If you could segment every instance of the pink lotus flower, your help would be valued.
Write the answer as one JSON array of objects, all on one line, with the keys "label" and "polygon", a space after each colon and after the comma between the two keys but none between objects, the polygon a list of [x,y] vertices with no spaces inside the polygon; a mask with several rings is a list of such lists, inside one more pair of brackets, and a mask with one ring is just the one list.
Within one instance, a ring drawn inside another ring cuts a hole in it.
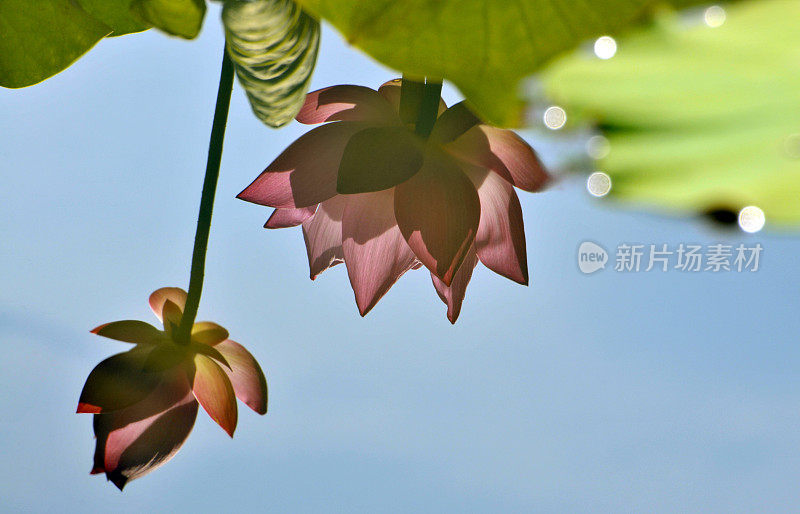
[{"label": "pink lotus flower", "polygon": [[405,272],[423,265],[430,270],[434,287],[448,307],[448,320],[456,322],[469,280],[478,261],[495,272],[523,285],[529,283],[522,212],[514,186],[530,192],[540,190],[549,178],[531,147],[514,133],[482,124],[462,102],[447,109],[442,101],[431,136],[425,141],[399,118],[400,80],[386,83],[377,90],[351,85],[336,86],[309,93],[296,119],[305,125],[329,122],[301,136],[264,170],[237,198],[276,209],[264,227],[281,228],[302,225],[312,280],[328,267],[345,262],[360,314],[364,316]]},{"label": "pink lotus flower", "polygon": [[104,360],[91,371],[80,396],[77,413],[93,413],[96,444],[92,474],[103,472],[121,491],[127,482],[152,471],[173,457],[187,438],[195,422],[199,403],[214,420],[232,437],[237,423],[237,397],[257,413],[264,414],[267,410],[267,384],[261,368],[253,357],[244,347],[228,339],[228,331],[213,322],[198,322],[193,325],[190,342],[186,344],[175,343],[172,336],[179,323],[186,300],[186,292],[177,288],[162,288],[150,295],[150,306],[163,323],[164,331],[142,321],[131,320],[112,322],[96,328],[91,332],[109,338],[135,344],[134,348]]}]

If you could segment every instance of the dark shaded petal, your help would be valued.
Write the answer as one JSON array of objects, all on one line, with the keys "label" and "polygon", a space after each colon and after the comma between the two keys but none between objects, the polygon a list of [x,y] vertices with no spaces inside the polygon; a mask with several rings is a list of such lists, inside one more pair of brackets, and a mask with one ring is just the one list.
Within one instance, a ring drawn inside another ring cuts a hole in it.
[{"label": "dark shaded petal", "polygon": [[422,169],[410,179],[395,188],[395,214],[400,230],[419,260],[448,286],[473,243],[480,219],[480,203],[474,186],[461,170],[460,166],[453,159],[438,151],[429,151]]},{"label": "dark shaded petal", "polygon": [[403,126],[395,127],[372,127],[366,128],[353,135],[345,148],[338,171],[337,191],[342,194],[354,194],[386,190],[408,179],[416,173],[423,164],[424,154],[424,142]]},{"label": "dark shaded petal", "polygon": [[237,198],[257,204],[279,208],[296,208],[309,207],[324,201],[336,195],[336,189],[339,165],[347,143],[354,134],[372,125],[367,123],[346,121],[326,124],[309,131],[294,142],[261,173]]},{"label": "dark shaded petal", "polygon": [[94,415],[94,432],[97,437],[93,473],[105,472],[107,477],[121,490],[128,481],[143,476],[166,462],[174,456],[189,435],[197,416],[197,405],[184,369],[177,368],[163,375],[159,386],[143,400],[125,409]]},{"label": "dark shaded petal", "polygon": [[161,381],[160,375],[144,371],[144,365],[154,346],[147,347],[136,347],[132,350],[114,355],[100,362],[90,373],[81,392],[77,409],[77,413],[98,413],[122,409],[130,406],[140,401],[152,393]]},{"label": "dark shaded petal", "polygon": [[451,142],[473,127],[481,123],[479,118],[469,109],[464,101],[462,101],[450,107],[438,117],[430,136],[430,140],[442,144]]},{"label": "dark shaded petal", "polygon": [[108,323],[97,327],[90,332],[104,337],[124,342],[136,344],[157,344],[163,341],[166,337],[165,333],[149,324],[138,320],[125,320]]}]

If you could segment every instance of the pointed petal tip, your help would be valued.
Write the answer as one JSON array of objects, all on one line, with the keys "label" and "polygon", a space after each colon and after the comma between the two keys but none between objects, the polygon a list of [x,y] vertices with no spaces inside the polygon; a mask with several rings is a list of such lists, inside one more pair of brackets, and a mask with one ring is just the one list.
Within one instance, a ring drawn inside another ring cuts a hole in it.
[{"label": "pointed petal tip", "polygon": [[[446,270],[442,275],[439,270],[428,270],[440,280],[442,281],[445,286],[450,287],[455,277],[455,272],[452,268],[447,270]],[[459,268],[461,263],[455,268],[455,269]]]},{"label": "pointed petal tip", "polygon": [[207,413],[231,438],[238,423],[238,411],[236,401],[235,391],[228,375],[214,360],[204,355],[198,354],[194,359],[196,370],[192,388],[194,396]]},{"label": "pointed petal tip", "polygon": [[103,324],[98,326],[91,330],[90,329],[90,333],[97,334],[98,334],[100,330],[101,330],[109,324],[110,323],[105,323]]},{"label": "pointed petal tip", "polygon": [[107,480],[110,480],[119,490],[121,492],[123,491],[125,486],[128,481],[127,477],[117,474],[107,474]]},{"label": "pointed petal tip", "polygon": [[102,408],[97,406],[82,402],[79,402],[77,408],[76,413],[80,413],[99,414],[102,412]]},{"label": "pointed petal tip", "polygon": [[99,474],[104,472],[106,471],[101,467],[99,466],[95,466],[91,469],[90,474],[93,475]]},{"label": "pointed petal tip", "polygon": [[234,395],[252,410],[261,415],[267,413],[268,393],[266,379],[259,364],[246,348],[234,341],[228,340],[219,344],[220,353],[226,355],[234,370],[225,372],[233,387]]}]

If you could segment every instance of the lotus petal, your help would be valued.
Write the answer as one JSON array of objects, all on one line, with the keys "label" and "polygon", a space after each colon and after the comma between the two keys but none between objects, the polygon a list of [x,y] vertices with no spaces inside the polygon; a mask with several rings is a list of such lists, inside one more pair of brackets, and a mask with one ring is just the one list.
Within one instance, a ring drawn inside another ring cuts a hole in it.
[{"label": "lotus petal", "polygon": [[236,427],[238,416],[234,390],[228,377],[221,367],[207,356],[203,355],[196,355],[194,361],[196,369],[192,388],[196,398],[213,420],[218,424],[232,437]]},{"label": "lotus petal", "polygon": [[339,195],[321,204],[313,217],[303,223],[303,232],[309,261],[310,277],[313,280],[323,271],[344,261],[342,246],[342,217],[344,208],[346,204],[346,197]]},{"label": "lotus petal", "polygon": [[326,124],[309,131],[294,142],[280,155],[246,188],[236,197],[249,202],[279,208],[296,208],[309,207],[335,196],[339,166],[345,147],[352,136],[370,125],[366,123],[346,121]]},{"label": "lotus petal", "polygon": [[169,301],[179,308],[178,309],[182,314],[187,298],[187,293],[182,289],[174,287],[165,287],[157,290],[150,295],[149,302],[151,308],[157,317],[163,322],[164,318],[163,312],[165,303]]},{"label": "lotus petal", "polygon": [[357,305],[362,316],[366,315],[386,293],[397,280],[417,262],[414,253],[405,240],[397,225],[394,213],[394,191],[390,189],[385,191],[353,195],[349,198],[343,214],[342,225],[342,246],[349,277],[355,296]]},{"label": "lotus petal", "polygon": [[184,370],[176,370],[164,375],[158,387],[143,400],[125,409],[94,415],[94,430],[97,439],[92,473],[105,472],[108,478],[121,490],[129,480],[143,476],[172,458],[187,438],[194,424],[197,413],[197,405]]},{"label": "lotus petal", "polygon": [[241,345],[231,340],[225,340],[214,347],[230,362],[231,370],[223,369],[231,381],[236,397],[257,413],[262,414],[267,413],[268,392],[266,379],[262,370],[255,358]]},{"label": "lotus petal", "polygon": [[263,227],[269,229],[288,228],[300,225],[304,221],[313,216],[316,211],[318,205],[316,204],[311,206],[302,208],[289,208],[275,209],[271,216]]},{"label": "lotus petal", "polygon": [[421,168],[424,158],[424,141],[402,126],[394,127],[368,127],[353,135],[345,148],[338,171],[337,191],[342,194],[354,194],[385,190],[407,180]]},{"label": "lotus petal", "polygon": [[395,188],[395,214],[400,230],[419,260],[448,286],[456,272],[474,241],[480,218],[480,203],[474,186],[454,160],[440,152],[429,151],[422,169],[410,179]]},{"label": "lotus petal", "polygon": [[338,85],[307,93],[305,102],[296,118],[300,123],[309,124],[315,124],[332,121],[363,121],[399,123],[397,115],[385,98],[376,91],[367,87],[352,85]]},{"label": "lotus petal", "polygon": [[134,320],[124,320],[108,323],[97,327],[90,332],[104,337],[124,342],[136,344],[157,344],[163,341],[166,336],[164,333],[151,325],[142,321]]},{"label": "lotus petal", "polygon": [[497,173],[516,187],[531,192],[541,190],[549,180],[549,176],[542,165],[533,149],[514,132],[485,125],[479,125],[470,129],[445,147],[451,154],[470,164],[487,168]]},{"label": "lotus petal", "polygon": [[208,345],[214,345],[228,338],[229,334],[225,328],[213,322],[207,321],[195,322],[191,330],[191,339],[196,342]]},{"label": "lotus petal", "polygon": [[136,347],[129,351],[113,355],[99,363],[88,376],[80,396],[77,413],[98,413],[112,411],[126,408],[140,401],[149,395],[158,385],[161,379],[160,375],[144,371],[144,365],[153,347]]},{"label": "lotus petal", "polygon": [[454,325],[460,313],[466,290],[478,260],[474,247],[470,250],[456,274],[450,286],[445,285],[439,278],[431,274],[433,284],[439,296],[448,307],[447,314],[448,320]]},{"label": "lotus petal", "polygon": [[475,242],[478,257],[485,266],[499,274],[523,285],[528,285],[527,254],[522,211],[519,200],[513,186],[498,175],[486,169],[472,166],[464,166],[464,170],[477,189],[481,206],[481,218]]}]

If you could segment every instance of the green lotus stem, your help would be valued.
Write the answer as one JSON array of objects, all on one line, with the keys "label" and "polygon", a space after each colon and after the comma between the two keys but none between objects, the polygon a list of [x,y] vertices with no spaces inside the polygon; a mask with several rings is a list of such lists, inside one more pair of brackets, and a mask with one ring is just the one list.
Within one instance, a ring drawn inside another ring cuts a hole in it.
[{"label": "green lotus stem", "polygon": [[402,78],[400,103],[399,112],[400,117],[403,122],[410,125],[415,125],[419,117],[420,109],[425,87],[424,77],[420,80],[415,80],[404,74]]},{"label": "green lotus stem", "polygon": [[421,103],[415,129],[415,133],[426,140],[430,135],[438,116],[438,111],[440,102],[442,86],[442,80],[434,81],[427,79],[422,96]]},{"label": "green lotus stem", "polygon": [[415,126],[415,133],[424,139],[428,138],[438,117],[438,111],[441,94],[442,80],[420,79],[415,79],[403,74],[401,86],[401,92],[399,112],[402,121],[407,124]]},{"label": "green lotus stem", "polygon": [[213,122],[209,145],[207,164],[201,197],[199,213],[192,258],[188,296],[177,334],[177,341],[184,343],[189,342],[192,327],[196,317],[203,286],[205,263],[216,188],[218,180],[225,132],[233,83],[234,68],[226,49],[223,49],[223,55],[220,78]]}]

